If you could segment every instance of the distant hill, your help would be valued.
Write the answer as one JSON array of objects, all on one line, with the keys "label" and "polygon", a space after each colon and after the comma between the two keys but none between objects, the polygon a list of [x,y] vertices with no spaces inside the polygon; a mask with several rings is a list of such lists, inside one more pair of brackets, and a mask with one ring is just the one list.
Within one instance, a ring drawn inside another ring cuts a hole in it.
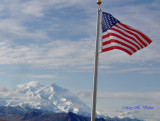
[{"label": "distant hill", "polygon": [[[86,117],[72,113],[73,112],[65,113],[51,113],[36,109],[29,109],[27,110],[20,107],[19,106],[15,107],[5,106],[1,106],[0,109],[0,121],[90,121],[90,117]],[[98,118],[100,119],[96,119],[96,121],[140,121],[142,120],[126,118],[122,119],[116,118],[108,118],[106,119],[102,118]]]}]

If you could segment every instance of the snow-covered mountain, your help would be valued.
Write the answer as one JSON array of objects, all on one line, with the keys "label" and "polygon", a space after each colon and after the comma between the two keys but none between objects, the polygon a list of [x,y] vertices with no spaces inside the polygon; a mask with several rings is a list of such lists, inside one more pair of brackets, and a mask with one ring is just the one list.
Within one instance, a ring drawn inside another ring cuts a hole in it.
[{"label": "snow-covered mountain", "polygon": [[2,93],[0,93],[0,106],[13,106],[11,107],[19,106],[25,109],[29,108],[38,109],[46,111],[54,112],[58,113],[59,112],[73,112],[73,113],[85,116],[90,116],[90,108],[86,105],[77,97],[71,93],[70,92],[69,90],[65,89],[54,84],[49,85],[45,85],[35,81],[25,84],[17,85],[17,89],[14,90],[13,88],[9,93],[8,89],[5,95],[5,91]]}]

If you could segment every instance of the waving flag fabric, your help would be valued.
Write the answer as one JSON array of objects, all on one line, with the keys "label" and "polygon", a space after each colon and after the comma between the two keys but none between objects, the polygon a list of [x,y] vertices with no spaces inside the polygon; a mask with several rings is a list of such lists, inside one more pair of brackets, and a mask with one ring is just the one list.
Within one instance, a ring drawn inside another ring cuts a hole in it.
[{"label": "waving flag fabric", "polygon": [[137,51],[149,45],[152,41],[145,35],[141,32],[129,26],[122,23],[111,15],[111,14],[103,12],[102,13],[102,52],[109,51],[115,49],[119,49],[123,51],[124,51],[130,55],[131,55]]}]

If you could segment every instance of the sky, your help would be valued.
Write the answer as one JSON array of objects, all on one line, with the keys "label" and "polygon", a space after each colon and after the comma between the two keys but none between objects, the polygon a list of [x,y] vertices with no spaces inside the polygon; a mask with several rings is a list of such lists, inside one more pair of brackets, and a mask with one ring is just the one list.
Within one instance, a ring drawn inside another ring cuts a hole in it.
[{"label": "sky", "polygon": [[[38,81],[45,84],[55,83],[60,86],[68,89],[72,91],[91,108],[92,98],[93,75],[94,69],[94,58],[96,34],[97,8],[96,0],[89,0],[85,1],[79,0],[16,0],[1,0],[0,5],[0,86],[11,88],[16,88],[16,85],[27,83],[31,81]],[[121,22],[131,26],[145,33],[153,42],[147,47],[137,52],[131,56],[119,50],[115,50],[99,54],[99,61],[97,105],[97,111],[101,113],[112,117],[117,116],[121,117],[126,116],[135,117],[149,121],[158,121],[158,117],[160,112],[160,60],[160,40],[160,0],[102,0],[101,9],[106,12],[110,13]],[[137,106],[142,107],[139,109],[125,109],[128,107],[135,107]],[[144,106],[153,107],[153,109],[144,109]]]}]

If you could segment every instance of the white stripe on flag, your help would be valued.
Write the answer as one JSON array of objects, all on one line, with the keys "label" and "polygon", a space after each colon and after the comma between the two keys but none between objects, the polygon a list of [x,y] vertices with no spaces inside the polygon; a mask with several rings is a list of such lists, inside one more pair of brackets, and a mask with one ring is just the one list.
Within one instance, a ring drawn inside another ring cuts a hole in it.
[{"label": "white stripe on flag", "polygon": [[[134,38],[137,42],[137,43],[143,47],[145,47],[135,36],[127,32],[122,29],[115,26],[112,27],[115,28],[115,29],[120,31],[129,36]],[[118,22],[117,25],[119,26]]]},{"label": "white stripe on flag", "polygon": [[122,39],[119,38],[115,36],[110,36],[108,37],[104,39],[103,38],[103,42],[104,42],[108,41],[112,39],[117,40],[128,45],[129,46],[130,46],[136,50],[137,51],[138,51],[138,47],[137,49],[134,45],[127,42]]},{"label": "white stripe on flag", "polygon": [[[135,34],[146,44],[149,45],[149,43],[140,35],[136,32],[128,29],[124,27],[118,23],[117,24],[118,26],[122,28]],[[135,31],[135,29],[131,27],[126,25],[128,27],[131,29],[134,29]],[[138,31],[137,29],[136,31]],[[142,33],[141,31],[140,33]]]},{"label": "white stripe on flag", "polygon": [[[121,34],[116,31],[112,30],[109,30],[105,32],[102,34],[102,36],[106,35],[110,33],[114,33],[128,40],[136,45],[140,48],[142,48],[138,43],[131,39]],[[105,39],[102,39],[102,42],[105,42]],[[137,47],[137,49],[138,49],[138,48]]]},{"label": "white stripe on flag", "polygon": [[102,49],[109,48],[113,46],[116,46],[121,47],[127,50],[133,54],[134,52],[129,48],[118,43],[112,42],[112,43],[102,46]]}]

